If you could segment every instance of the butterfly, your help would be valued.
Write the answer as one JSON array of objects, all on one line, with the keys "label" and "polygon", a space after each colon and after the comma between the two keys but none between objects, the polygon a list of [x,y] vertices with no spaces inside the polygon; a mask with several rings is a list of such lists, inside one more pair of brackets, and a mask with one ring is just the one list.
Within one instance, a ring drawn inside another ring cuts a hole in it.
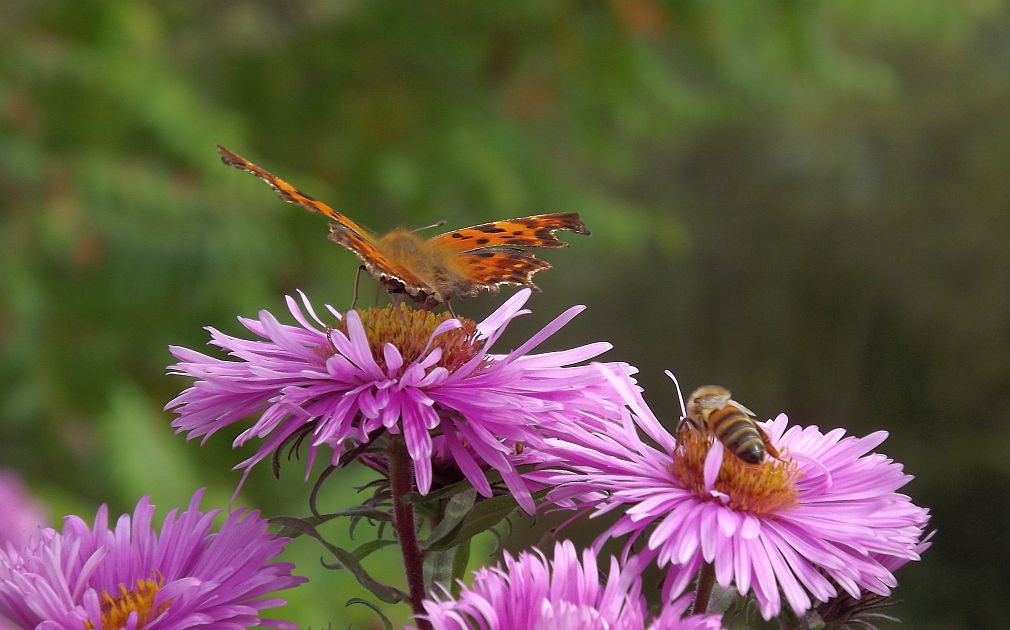
[{"label": "butterfly", "polygon": [[557,230],[567,230],[586,235],[591,234],[577,213],[543,214],[483,224],[448,232],[426,239],[404,228],[397,228],[382,236],[375,235],[340,213],[238,155],[218,145],[218,150],[225,164],[252,173],[269,184],[283,200],[321,214],[330,219],[329,239],[351,251],[360,259],[366,271],[393,293],[405,293],[424,308],[432,308],[446,301],[477,296],[483,289],[497,295],[501,285],[524,286],[538,290],[533,281],[533,274],[551,268],[550,264],[535,257],[529,248],[561,248],[569,245],[555,236]]}]

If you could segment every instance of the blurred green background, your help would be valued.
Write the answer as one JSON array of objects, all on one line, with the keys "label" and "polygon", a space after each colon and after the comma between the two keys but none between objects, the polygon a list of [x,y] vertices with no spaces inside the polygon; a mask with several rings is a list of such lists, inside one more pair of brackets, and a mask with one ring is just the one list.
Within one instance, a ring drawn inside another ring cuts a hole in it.
[{"label": "blurred green background", "polygon": [[[765,416],[785,410],[799,423],[892,433],[882,449],[917,477],[906,491],[933,511],[939,537],[924,561],[901,570],[898,614],[909,628],[1001,628],[1008,597],[1010,434],[1010,11],[998,0],[675,2],[640,0],[494,3],[290,0],[285,2],[163,3],[77,1],[0,4],[0,466],[17,470],[54,513],[91,513],[101,501],[122,512],[149,493],[164,511],[209,484],[208,505],[224,506],[239,476],[228,469],[251,451],[231,452],[229,434],[202,448],[173,435],[163,405],[187,383],[164,375],[168,344],[202,347],[207,324],[237,334],[236,314],[283,313],[283,295],[301,287],[316,301],[347,306],[356,260],[325,239],[325,221],[277,200],[261,182],[221,165],[213,144],[223,143],[378,231],[446,219],[450,227],[542,212],[580,211],[594,235],[567,237],[573,247],[544,255],[556,268],[537,277],[545,292],[500,346],[506,348],[574,302],[590,308],[548,344],[551,348],[612,339],[610,358],[636,364],[655,410],[673,421],[679,412],[663,369],[675,370],[686,387],[717,381]],[[300,539],[289,554],[315,582],[287,595],[292,603],[278,614],[308,627],[370,627],[371,612],[342,603],[365,593],[345,577],[319,569],[320,548]],[[267,464],[256,470],[241,499],[270,515],[307,513],[301,464],[295,462],[274,482]],[[349,487],[370,477],[354,469],[331,481],[326,502],[335,508],[355,501]],[[484,296],[456,308],[479,319],[503,299]],[[384,580],[397,580],[397,554],[368,562]],[[539,537],[518,520],[512,548]]]}]

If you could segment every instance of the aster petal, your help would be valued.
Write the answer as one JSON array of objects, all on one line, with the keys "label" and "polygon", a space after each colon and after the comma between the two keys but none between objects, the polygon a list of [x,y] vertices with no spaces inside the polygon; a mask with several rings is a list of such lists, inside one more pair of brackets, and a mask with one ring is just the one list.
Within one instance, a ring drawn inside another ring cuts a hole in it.
[{"label": "aster petal", "polygon": [[382,374],[371,352],[366,334],[357,311],[351,310],[346,313],[344,321],[347,327],[347,344],[342,343],[344,338],[338,331],[334,331],[333,338],[341,341],[337,349],[346,356],[360,369],[371,378],[381,378]]},{"label": "aster petal", "polygon": [[672,452],[676,445],[676,440],[662,425],[645,402],[631,379],[626,375],[607,366],[598,366],[598,368],[606,378],[608,382],[631,410],[638,425],[649,437],[658,442],[660,446],[668,452]]},{"label": "aster petal", "polygon": [[724,449],[721,440],[714,440],[708,452],[704,465],[704,484],[706,492],[712,492],[723,461]]},{"label": "aster petal", "polygon": [[398,349],[392,344],[387,342],[387,343],[383,345],[383,353],[385,362],[387,366],[387,372],[391,377],[395,375],[403,364],[403,359]]},{"label": "aster petal", "polygon": [[489,316],[477,325],[477,331],[481,337],[488,338],[501,329],[512,319],[522,313],[522,307],[528,300],[532,292],[530,289],[522,289],[507,300]]},{"label": "aster petal", "polygon": [[[304,316],[297,303],[291,295],[285,296],[285,301],[288,307],[289,311],[299,324],[304,328],[322,336],[323,332],[314,327]],[[311,305],[305,300],[305,295],[299,291],[303,301],[312,318],[323,327],[325,327],[318,319],[315,314],[311,309]]]},{"label": "aster petal", "polygon": [[578,305],[568,309],[558,316],[536,334],[504,358],[503,362],[507,364],[519,357],[526,354],[534,349],[572,320],[576,316],[585,310],[586,306]]}]

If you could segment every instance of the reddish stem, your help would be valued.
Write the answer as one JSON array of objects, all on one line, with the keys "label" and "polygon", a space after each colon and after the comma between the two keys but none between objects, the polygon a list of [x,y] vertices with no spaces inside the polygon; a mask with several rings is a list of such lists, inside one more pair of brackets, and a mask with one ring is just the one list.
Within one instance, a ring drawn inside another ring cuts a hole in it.
[{"label": "reddish stem", "polygon": [[393,524],[401,550],[409,592],[410,600],[418,630],[431,630],[432,626],[427,620],[416,617],[424,613],[422,602],[425,594],[423,568],[423,554],[418,543],[415,526],[414,509],[413,505],[402,500],[403,495],[411,491],[413,486],[413,476],[412,463],[402,438],[394,437],[389,442],[389,474],[394,510]]},{"label": "reddish stem", "polygon": [[692,614],[705,614],[707,610],[710,598],[713,590],[715,579],[714,567],[712,563],[705,562],[699,570],[698,578],[695,596],[692,608]]}]

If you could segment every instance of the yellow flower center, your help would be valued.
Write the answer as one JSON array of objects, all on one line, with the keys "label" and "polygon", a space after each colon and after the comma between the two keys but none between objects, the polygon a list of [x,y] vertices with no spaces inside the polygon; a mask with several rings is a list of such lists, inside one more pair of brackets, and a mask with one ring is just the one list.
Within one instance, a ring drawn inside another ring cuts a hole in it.
[{"label": "yellow flower center", "polygon": [[[457,317],[463,327],[442,333],[432,340],[431,335],[439,325],[454,317],[449,312],[433,313],[429,311],[411,309],[403,304],[358,311],[373,357],[384,372],[387,366],[382,348],[387,342],[397,348],[406,365],[420,358],[431,340],[429,352],[435,348],[440,348],[442,352],[441,358],[435,365],[443,367],[452,373],[476,355],[482,345],[477,338],[476,323],[466,318]],[[347,335],[346,317],[335,328]],[[332,349],[328,349],[328,354],[332,354]]]},{"label": "yellow flower center", "polygon": [[[792,508],[798,503],[798,491],[795,484],[802,474],[794,461],[786,459],[786,453],[782,454],[784,461],[777,460],[767,455],[762,464],[750,464],[742,461],[727,449],[724,453],[723,460],[713,489],[728,496],[728,506],[734,509],[758,515],[763,515]],[[711,445],[708,439],[698,431],[689,430],[681,432],[671,469],[683,485],[699,497],[706,500],[718,500],[706,491],[704,480],[704,463]]]},{"label": "yellow flower center", "polygon": [[[101,630],[119,630],[126,627],[131,614],[137,612],[137,626],[141,627],[153,617],[155,617],[169,607],[169,602],[165,602],[155,610],[154,605],[155,596],[163,585],[163,579],[159,577],[157,579],[137,580],[134,590],[128,590],[125,585],[119,585],[119,595],[102,594],[101,610],[102,614]],[[94,625],[90,621],[85,624],[89,630],[95,630]]]}]

